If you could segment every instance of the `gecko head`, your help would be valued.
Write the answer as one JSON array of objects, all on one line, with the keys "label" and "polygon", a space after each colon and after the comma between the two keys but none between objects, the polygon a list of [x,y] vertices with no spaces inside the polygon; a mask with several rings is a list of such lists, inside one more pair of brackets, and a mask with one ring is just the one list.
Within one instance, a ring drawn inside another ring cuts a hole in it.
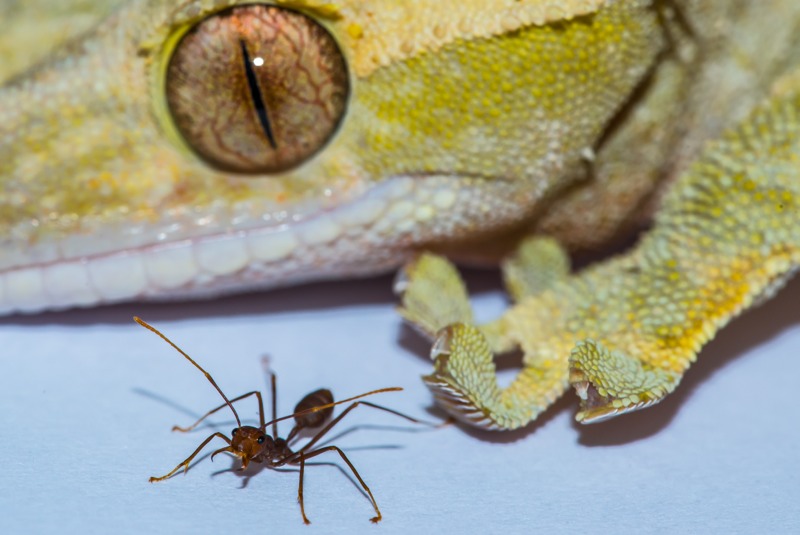
[{"label": "gecko head", "polygon": [[[653,52],[645,45],[626,55],[598,43],[592,34],[593,18],[567,23],[555,34],[537,6],[519,3],[500,8],[488,1],[480,13],[464,13],[455,0],[435,3],[382,3],[366,0],[339,5],[309,0],[272,2],[173,2],[125,2],[78,40],[63,47],[26,71],[0,74],[0,207],[0,313],[27,312],[130,300],[204,296],[329,277],[379,272],[394,268],[415,249],[506,230],[530,214],[557,187],[618,106],[613,99],[581,100],[596,85],[607,87],[608,80],[579,74],[598,62],[630,62],[613,69],[621,102],[646,69],[634,61]],[[573,70],[562,69],[559,53],[584,50]],[[597,23],[622,25],[631,14],[619,8]],[[561,16],[572,21],[603,3],[598,1]],[[568,111],[560,105],[566,97],[575,98]]]}]

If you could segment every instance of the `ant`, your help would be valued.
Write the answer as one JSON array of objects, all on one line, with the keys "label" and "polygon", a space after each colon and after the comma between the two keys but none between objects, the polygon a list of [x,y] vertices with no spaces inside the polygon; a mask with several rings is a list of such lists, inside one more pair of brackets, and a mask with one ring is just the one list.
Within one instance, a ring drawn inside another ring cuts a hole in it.
[{"label": "ant", "polygon": [[[438,427],[438,425],[422,421],[385,407],[365,401],[354,401],[364,397],[384,392],[401,391],[400,387],[383,388],[335,402],[329,389],[320,389],[306,395],[296,406],[293,414],[278,418],[276,414],[276,375],[269,369],[272,410],[272,420],[265,422],[264,409],[261,391],[252,391],[229,400],[210,375],[194,360],[158,330],[135,315],[134,321],[159,336],[202,372],[226,402],[209,411],[189,427],[174,426],[173,431],[188,432],[196,428],[204,419],[228,406],[236,419],[237,427],[232,430],[230,438],[221,432],[215,432],[204,440],[191,455],[164,476],[149,478],[150,483],[168,479],[181,469],[186,473],[192,461],[209,442],[218,437],[229,445],[211,453],[211,461],[218,454],[225,452],[241,459],[241,470],[245,470],[250,462],[265,463],[268,468],[276,468],[286,465],[299,465],[299,478],[298,497],[303,523],[311,524],[304,511],[303,486],[304,469],[306,461],[328,451],[336,451],[350,469],[370,499],[376,515],[369,520],[374,523],[380,522],[382,516],[374,496],[352,463],[341,449],[333,445],[312,449],[315,444],[348,413],[359,405],[366,405],[401,417],[411,422]],[[250,396],[257,397],[259,412],[259,427],[243,426],[233,404]],[[302,447],[293,452],[289,444],[303,429],[320,428],[333,413],[333,407],[348,402],[354,402],[319,431]],[[278,435],[277,423],[293,417],[295,424],[285,439]],[[268,426],[272,427],[271,435],[266,432]]]}]

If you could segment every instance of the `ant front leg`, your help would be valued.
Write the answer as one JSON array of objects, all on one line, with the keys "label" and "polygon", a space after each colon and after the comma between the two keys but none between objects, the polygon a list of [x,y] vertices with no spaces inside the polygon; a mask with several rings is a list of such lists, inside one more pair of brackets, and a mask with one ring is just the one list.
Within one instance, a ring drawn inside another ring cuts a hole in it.
[{"label": "ant front leg", "polygon": [[[187,427],[173,426],[172,431],[189,432],[196,428],[198,425],[211,415],[228,406],[228,403],[224,403],[219,406],[211,410],[205,414],[199,419],[191,425]],[[259,410],[259,418],[261,427],[264,427],[265,420],[264,419],[264,415],[263,400],[259,391],[252,391],[235,398],[230,401],[231,404],[254,395],[257,397]]]},{"label": "ant front leg", "polygon": [[228,443],[229,447],[231,444],[231,440],[225,435],[219,432],[217,432],[207,437],[191,455],[166,475],[159,477],[150,477],[149,480],[150,483],[161,481],[169,478],[182,468],[183,468],[185,474],[187,471],[191,462],[198,454],[213,438],[217,437],[221,438]]}]

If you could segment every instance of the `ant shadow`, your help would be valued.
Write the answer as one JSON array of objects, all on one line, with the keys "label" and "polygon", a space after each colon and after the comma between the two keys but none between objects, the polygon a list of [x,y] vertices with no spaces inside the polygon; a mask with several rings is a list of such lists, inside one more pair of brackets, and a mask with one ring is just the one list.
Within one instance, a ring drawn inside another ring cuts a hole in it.
[{"label": "ant shadow", "polygon": [[[213,472],[210,477],[231,473],[236,476],[242,478],[241,489],[247,488],[251,479],[266,470],[299,474],[299,467],[295,468],[294,465],[272,466],[266,463],[251,462],[246,469],[242,469],[238,461],[233,457],[231,467]],[[416,428],[405,426],[366,424],[357,424],[348,427],[320,441],[316,448],[324,448],[345,437],[358,431],[369,430],[401,432],[419,432],[432,430],[429,428]],[[133,393],[139,395],[166,406],[196,421],[201,415],[169,398],[142,388],[133,388]],[[207,420],[187,433],[193,435],[204,435],[203,430],[211,434],[236,427],[236,420],[215,421]],[[305,463],[306,466],[331,466],[336,468],[358,492],[368,499],[368,495],[352,475],[339,464],[331,461],[310,461]],[[374,444],[366,446],[341,447],[342,452],[351,453],[357,451],[392,450],[402,449],[402,446],[395,444]],[[311,440],[318,434],[312,429],[302,429],[290,443],[296,448],[305,440]],[[199,454],[186,468],[186,472],[213,456],[212,450]],[[246,425],[259,426],[255,420],[243,419],[241,424]]]},{"label": "ant shadow", "polygon": [[[773,299],[735,319],[702,349],[697,361],[687,371],[679,387],[660,404],[597,424],[583,425],[573,420],[572,427],[578,435],[577,442],[587,447],[619,445],[638,441],[659,433],[667,427],[694,392],[719,370],[782,332],[800,324],[800,280],[793,280]],[[532,423],[520,429],[506,432],[483,431],[465,424],[458,424],[467,434],[479,440],[494,443],[510,443],[525,439],[547,425],[557,416],[565,412],[576,412],[578,399],[569,388],[564,395],[546,410]],[[430,343],[411,328],[404,325],[399,331],[398,344],[412,354],[429,362]],[[502,383],[502,378],[518,371],[522,366],[521,354],[499,355],[495,362]]]},{"label": "ant shadow", "polygon": [[[219,470],[211,473],[210,477],[212,478],[229,473],[241,479],[240,491],[249,487],[251,479],[266,471],[290,474],[297,474],[299,479],[300,468],[292,465],[279,467],[275,467],[262,463],[251,463],[245,470],[238,467],[236,459],[232,459],[232,463],[230,468]],[[327,466],[335,468],[352,486],[357,491],[365,498],[369,499],[368,495],[352,475],[336,462],[328,461],[313,461],[305,463],[306,468],[311,467]]]}]

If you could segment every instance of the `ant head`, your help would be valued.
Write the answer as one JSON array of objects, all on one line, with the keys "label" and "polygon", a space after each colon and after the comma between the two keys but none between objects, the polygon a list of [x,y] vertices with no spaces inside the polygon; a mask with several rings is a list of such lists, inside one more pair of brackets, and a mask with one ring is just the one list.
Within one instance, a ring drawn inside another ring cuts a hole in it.
[{"label": "ant head", "polygon": [[262,430],[258,428],[250,426],[242,426],[232,430],[231,444],[229,451],[241,459],[243,469],[247,466],[250,461],[264,453],[274,449],[274,442],[272,438]]}]

